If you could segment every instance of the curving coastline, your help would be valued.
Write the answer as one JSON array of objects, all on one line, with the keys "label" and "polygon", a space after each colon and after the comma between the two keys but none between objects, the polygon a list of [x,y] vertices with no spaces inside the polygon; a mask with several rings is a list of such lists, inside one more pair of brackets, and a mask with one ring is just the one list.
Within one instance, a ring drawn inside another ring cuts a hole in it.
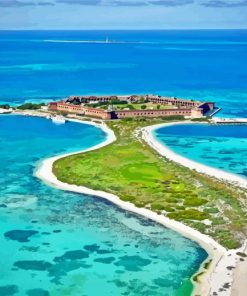
[{"label": "curving coastline", "polygon": [[[247,248],[247,238],[242,246],[236,250],[224,250],[221,257],[211,270],[211,275],[209,271],[203,275],[203,283],[207,282],[209,285],[208,295],[215,295],[228,296],[232,295],[236,296],[240,296],[246,288],[246,280],[244,275],[247,269],[247,263],[242,263],[237,253],[240,252],[245,252]],[[176,122],[174,123],[164,123],[142,128],[142,136],[143,140],[160,154],[168,159],[191,169],[215,178],[221,181],[226,181],[231,184],[246,189],[247,187],[247,182],[245,179],[233,174],[201,164],[177,154],[156,139],[153,133],[156,129],[177,124],[185,124],[185,122]],[[199,290],[196,287],[194,295],[201,295]],[[230,288],[226,289],[222,289],[228,283]],[[190,124],[193,122],[186,122],[186,124]],[[229,267],[233,267],[230,271]],[[240,273],[239,270],[243,270]]]},{"label": "curving coastline", "polygon": [[[156,129],[173,125],[182,124],[190,124],[193,122],[177,122],[175,123],[169,123],[159,124],[151,126],[145,127],[142,130],[142,136],[145,142],[147,143],[161,155],[165,157],[170,160],[189,168],[189,169],[198,171],[199,172],[218,179],[221,181],[226,181],[232,184],[240,187],[246,189],[247,187],[247,180],[243,178],[232,173],[226,172],[222,170],[211,167],[197,162],[180,155],[174,152],[166,146],[158,141],[155,137],[153,133]],[[193,124],[197,124],[194,121]]]},{"label": "curving coastline", "polygon": [[[99,124],[91,122],[83,122],[79,120],[71,120],[77,122],[94,125],[100,128],[107,133],[107,139],[102,143],[88,149],[45,159],[36,170],[35,175],[37,177],[46,183],[59,189],[74,192],[91,195],[106,199],[125,210],[144,216],[177,232],[186,237],[195,241],[205,249],[209,255],[206,261],[202,263],[197,275],[199,275],[197,282],[192,281],[194,285],[193,295],[199,295],[201,296],[210,294],[213,286],[213,290],[216,290],[227,282],[232,282],[232,272],[229,272],[227,276],[224,271],[222,275],[222,267],[235,264],[235,256],[228,256],[230,253],[223,247],[210,237],[201,233],[200,232],[181,223],[158,214],[150,210],[143,208],[139,208],[129,202],[122,201],[118,196],[102,191],[98,191],[82,186],[67,184],[59,181],[53,173],[52,168],[55,161],[61,158],[71,155],[98,149],[115,141],[116,139],[114,132],[103,123]],[[209,267],[205,270],[204,264],[210,261]],[[230,295],[230,291],[229,289],[222,295],[226,296]]]}]

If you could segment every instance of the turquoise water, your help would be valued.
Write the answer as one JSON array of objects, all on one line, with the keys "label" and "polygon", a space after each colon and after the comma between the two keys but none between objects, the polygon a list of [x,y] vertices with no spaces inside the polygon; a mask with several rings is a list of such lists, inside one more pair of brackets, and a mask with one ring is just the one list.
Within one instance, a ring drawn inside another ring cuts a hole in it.
[{"label": "turquoise water", "polygon": [[198,244],[176,233],[149,220],[124,211],[105,201],[95,197],[62,191],[47,186],[32,175],[41,159],[57,154],[87,148],[103,141],[106,136],[101,130],[93,126],[69,122],[59,126],[46,119],[20,116],[9,116],[1,115],[0,120],[0,143],[1,159],[0,182],[1,193],[0,208],[1,213],[0,218],[0,295],[57,296],[55,295],[92,296],[126,295],[135,296],[145,295],[152,296],[175,296],[182,287],[182,296],[190,295],[191,285],[187,282],[208,255]]},{"label": "turquoise water", "polygon": [[[247,61],[247,30],[214,30],[130,31],[102,31],[0,31],[0,101],[12,104],[19,104],[25,101],[48,101],[62,98],[69,95],[92,94],[119,94],[154,93],[164,95],[214,101],[222,108],[221,116],[246,117],[247,111],[247,77],[246,73]],[[107,36],[113,43],[86,43],[73,41],[84,41],[105,40]]]},{"label": "turquoise water", "polygon": [[155,130],[154,134],[157,139],[177,153],[191,159],[206,165],[224,170],[225,171],[236,174],[244,178],[247,178],[247,125],[224,125],[220,126],[200,124],[180,124],[178,125],[168,126]]}]

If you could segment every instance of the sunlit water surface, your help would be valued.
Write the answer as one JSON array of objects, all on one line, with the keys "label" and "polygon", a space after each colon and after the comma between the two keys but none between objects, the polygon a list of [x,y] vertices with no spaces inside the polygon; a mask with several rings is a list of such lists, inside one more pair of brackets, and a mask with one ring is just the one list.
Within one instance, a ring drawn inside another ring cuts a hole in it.
[{"label": "sunlit water surface", "polygon": [[[25,101],[49,101],[71,95],[96,94],[141,94],[154,93],[163,95],[213,101],[224,110],[219,115],[230,117],[246,117],[247,111],[247,83],[246,69],[247,63],[247,30],[203,30],[125,31],[121,30],[107,31],[80,31],[0,31],[0,101],[12,104],[19,104]],[[108,37],[110,43],[83,42],[100,40],[104,41]]]},{"label": "sunlit water surface", "polygon": [[175,152],[181,155],[206,165],[239,175],[240,176],[247,179],[247,125],[221,125],[223,126],[216,125],[194,124],[180,124],[160,128],[154,131],[155,137],[162,143],[167,146]]},{"label": "sunlit water surface", "polygon": [[189,280],[207,256],[206,252],[194,242],[181,236],[177,233],[148,220],[122,210],[100,198],[57,190],[44,184],[32,175],[41,159],[57,154],[88,148],[105,140],[106,136],[100,129],[93,126],[71,122],[59,126],[46,119],[18,116],[0,116],[0,143],[1,159],[0,182],[1,193],[0,208],[1,213],[0,218],[0,296],[18,295],[39,296],[56,295],[91,296],[128,295],[139,296],[190,295],[192,286]]}]

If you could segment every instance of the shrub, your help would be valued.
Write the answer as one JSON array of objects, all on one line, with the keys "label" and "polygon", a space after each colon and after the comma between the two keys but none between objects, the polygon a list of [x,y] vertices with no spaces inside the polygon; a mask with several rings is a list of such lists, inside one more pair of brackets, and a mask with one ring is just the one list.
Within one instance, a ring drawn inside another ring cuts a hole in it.
[{"label": "shrub", "polygon": [[24,103],[26,104],[23,104],[17,107],[17,109],[24,110],[36,110],[41,108],[41,106],[45,106],[45,104],[44,103],[38,104],[28,103]]},{"label": "shrub", "polygon": [[10,105],[6,104],[2,104],[1,106],[0,104],[0,109],[9,109],[10,107]]},{"label": "shrub", "polygon": [[168,121],[177,120],[175,121],[185,120],[184,116],[180,115],[171,115],[173,116],[169,116],[161,117],[162,120]]},{"label": "shrub", "polygon": [[225,239],[227,240],[222,240],[221,243],[223,246],[229,249],[236,249],[240,247],[241,246],[240,242],[237,241],[233,239]]},{"label": "shrub", "polygon": [[247,256],[247,254],[246,254],[242,252],[237,252],[236,254],[241,257],[242,257],[246,258]]},{"label": "shrub", "polygon": [[194,228],[201,232],[201,233],[205,233],[205,232],[208,227],[208,226],[201,222],[195,222],[194,224],[193,222],[193,226],[192,224],[193,228]]},{"label": "shrub", "polygon": [[145,207],[145,203],[141,201],[134,201],[132,202],[136,205],[135,206],[140,208]]},{"label": "shrub", "polygon": [[187,220],[203,220],[209,218],[209,215],[206,213],[199,211],[195,209],[186,209],[188,210],[180,211],[178,217],[178,213],[169,213],[167,216],[172,219]]},{"label": "shrub", "polygon": [[148,120],[144,117],[141,117],[137,119],[142,122],[144,122]]},{"label": "shrub", "polygon": [[191,121],[198,122],[208,122],[209,119],[207,117],[204,117],[200,118],[195,118],[191,119]]},{"label": "shrub", "polygon": [[184,205],[187,206],[200,206],[208,202],[207,201],[207,200],[199,198],[187,198],[186,200],[185,198]]},{"label": "shrub", "polygon": [[117,104],[128,104],[128,102],[123,100],[120,100],[115,98],[114,100],[114,97],[111,101],[111,104],[114,104],[112,105]]},{"label": "shrub", "polygon": [[126,122],[133,121],[133,118],[127,117],[128,118],[123,118],[122,121]]},{"label": "shrub", "polygon": [[143,110],[147,108],[147,106],[145,105],[141,105],[141,109],[143,109]]},{"label": "shrub", "polygon": [[124,201],[132,201],[132,202],[136,199],[134,197],[130,196],[123,196],[120,198]]},{"label": "shrub", "polygon": [[164,206],[160,204],[156,204],[154,203],[152,204],[151,205],[151,209],[154,210],[163,210],[164,208]]},{"label": "shrub", "polygon": [[211,214],[215,214],[219,212],[219,210],[217,208],[213,207],[211,208],[206,208],[204,211],[207,213]]},{"label": "shrub", "polygon": [[164,206],[164,210],[167,212],[174,212],[175,211],[174,208],[173,208],[170,206]]}]

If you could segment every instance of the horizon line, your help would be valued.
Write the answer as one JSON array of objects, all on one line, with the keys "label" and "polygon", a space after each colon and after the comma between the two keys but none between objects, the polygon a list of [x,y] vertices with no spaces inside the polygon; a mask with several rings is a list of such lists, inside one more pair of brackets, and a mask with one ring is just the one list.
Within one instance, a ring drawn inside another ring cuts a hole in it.
[{"label": "horizon line", "polygon": [[18,29],[1,29],[0,27],[0,31],[190,31],[203,31],[207,30],[216,31],[223,30],[227,31],[234,30],[247,30],[247,26],[246,28],[162,28],[144,29],[146,28],[140,29],[129,28],[127,29],[122,28],[116,29],[109,29],[111,28],[100,29],[94,28],[96,29],[62,29],[64,28],[58,29],[54,29],[50,28],[46,29],[24,29],[26,28]]}]

